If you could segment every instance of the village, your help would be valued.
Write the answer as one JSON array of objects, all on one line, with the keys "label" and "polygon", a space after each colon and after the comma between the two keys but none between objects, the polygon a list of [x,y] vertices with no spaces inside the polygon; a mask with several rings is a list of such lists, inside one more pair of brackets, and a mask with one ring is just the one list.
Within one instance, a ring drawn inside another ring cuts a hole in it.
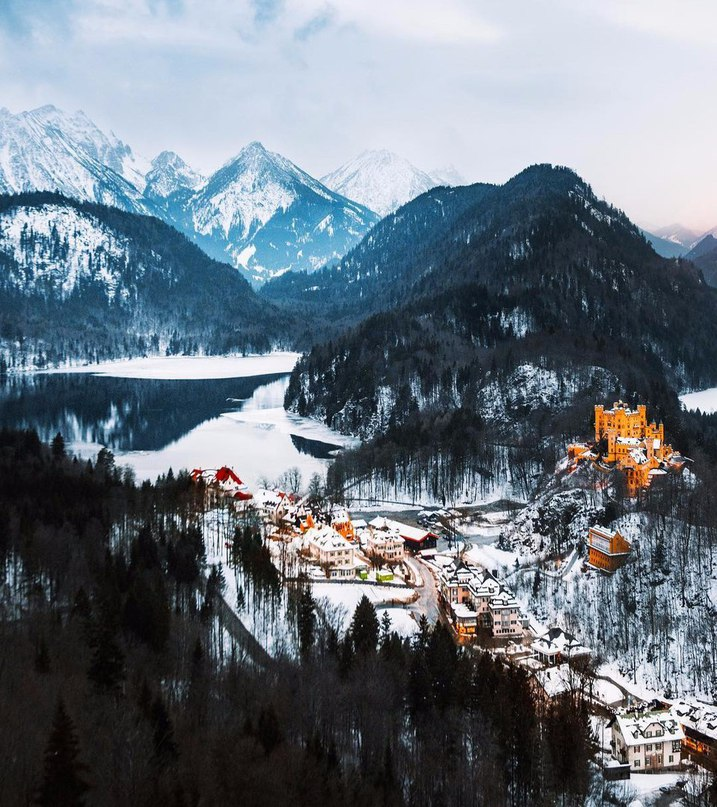
[{"label": "village", "polygon": [[[513,569],[498,561],[499,550],[474,543],[461,530],[472,518],[464,509],[427,508],[400,521],[388,514],[352,513],[346,506],[266,487],[251,491],[229,466],[216,470],[194,469],[193,480],[204,485],[209,498],[229,501],[239,514],[260,524],[267,547],[285,582],[304,578],[315,585],[343,587],[370,592],[374,586],[389,594],[377,601],[400,605],[417,631],[420,615],[443,622],[460,646],[487,651],[507,664],[522,668],[530,677],[537,696],[545,700],[579,697],[589,706],[597,739],[596,758],[606,781],[624,780],[645,773],[683,772],[698,768],[717,772],[717,707],[694,700],[674,699],[631,689],[625,681],[596,670],[596,649],[586,646],[575,633],[558,624],[542,624],[515,595],[509,579],[521,571],[517,557]],[[688,461],[665,443],[664,424],[648,423],[645,405],[632,410],[620,400],[610,409],[595,406],[595,441],[568,446],[568,475],[588,463],[604,474],[616,469],[624,474],[629,495],[635,497],[658,477],[681,472]],[[582,552],[573,546],[556,574],[628,574],[632,546],[619,530],[595,522],[587,528]],[[486,535],[494,539],[506,514],[495,511],[486,518]],[[225,561],[230,562],[232,540],[225,541]]]}]

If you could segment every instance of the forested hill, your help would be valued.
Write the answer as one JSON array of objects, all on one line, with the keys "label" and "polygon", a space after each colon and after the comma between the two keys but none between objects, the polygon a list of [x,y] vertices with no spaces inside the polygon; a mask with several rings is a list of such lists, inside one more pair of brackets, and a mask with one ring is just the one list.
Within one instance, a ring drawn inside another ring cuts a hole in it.
[{"label": "forested hill", "polygon": [[0,196],[0,341],[4,360],[11,366],[45,365],[71,360],[91,360],[154,352],[175,353],[203,351],[266,350],[282,338],[287,321],[270,303],[260,300],[233,268],[211,259],[177,231],[157,219],[91,203],[78,202],[51,192]]},{"label": "forested hill", "polygon": [[[311,350],[294,371],[286,402],[294,410],[320,418],[339,429],[368,436],[392,432],[399,443],[405,440],[395,430],[421,414],[465,409],[474,415],[496,408],[491,402],[513,396],[507,407],[523,419],[538,406],[549,412],[559,410],[570,397],[568,390],[585,388],[584,379],[599,378],[592,395],[638,393],[657,405],[676,406],[668,386],[707,386],[717,378],[717,295],[691,263],[660,258],[624,214],[604,202],[572,170],[542,165],[529,168],[499,188],[462,188],[426,194],[383,222],[337,269],[311,276],[317,291],[303,290],[304,296],[319,295],[328,317],[381,311]],[[422,234],[414,251],[414,233],[421,230],[420,214],[443,194],[470,200],[446,227],[435,225],[435,216],[423,215],[424,228],[438,231],[435,241]],[[497,407],[504,421],[505,406]]]},{"label": "forested hill", "polygon": [[438,187],[425,193],[382,220],[338,264],[310,274],[303,272],[288,272],[266,284],[261,290],[261,295],[273,301],[296,304],[303,310],[329,315],[332,321],[339,319],[354,322],[370,313],[399,305],[406,300],[418,280],[440,266],[450,245],[465,241],[470,232],[470,218],[466,216],[496,191],[495,185],[476,184],[460,188]]}]

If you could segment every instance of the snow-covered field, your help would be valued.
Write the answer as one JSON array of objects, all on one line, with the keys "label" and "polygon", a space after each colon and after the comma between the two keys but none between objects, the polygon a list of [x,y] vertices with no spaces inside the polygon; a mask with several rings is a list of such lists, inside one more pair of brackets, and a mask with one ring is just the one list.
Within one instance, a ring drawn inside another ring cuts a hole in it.
[{"label": "snow-covered field", "polygon": [[[386,609],[391,614],[401,609],[391,609],[389,605],[399,602],[408,603],[415,599],[415,592],[411,589],[400,587],[366,585],[359,583],[314,583],[312,587],[314,596],[318,600],[324,600],[331,605],[341,608],[344,613],[344,627],[347,627],[359,602],[364,595],[373,603],[380,615]],[[399,618],[405,623],[404,617]],[[386,604],[385,608],[380,606]]]},{"label": "snow-covered field", "polygon": [[87,373],[122,378],[177,380],[243,378],[291,372],[301,354],[290,352],[275,352],[264,355],[238,356],[183,356],[153,357],[119,360],[87,365],[67,367],[44,371],[51,373]]},{"label": "snow-covered field", "polygon": [[717,387],[707,389],[685,394],[680,396],[680,400],[687,410],[699,410],[706,414],[717,412]]}]

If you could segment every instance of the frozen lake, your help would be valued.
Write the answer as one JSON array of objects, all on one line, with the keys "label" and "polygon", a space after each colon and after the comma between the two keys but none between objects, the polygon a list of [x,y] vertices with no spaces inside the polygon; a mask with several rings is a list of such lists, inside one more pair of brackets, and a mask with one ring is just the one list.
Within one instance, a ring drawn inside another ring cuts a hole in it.
[{"label": "frozen lake", "polygon": [[352,441],[315,422],[283,411],[283,401],[291,370],[298,355],[285,353],[261,357],[168,357],[109,363],[57,372],[9,376],[0,384],[0,424],[9,428],[35,428],[45,441],[62,432],[69,447],[87,457],[104,445],[114,452],[117,463],[133,466],[138,479],[152,479],[169,469],[214,468],[229,464],[250,487],[265,479],[272,481],[292,465],[300,469],[306,482],[314,471],[324,474],[335,452]]},{"label": "frozen lake", "polygon": [[717,411],[717,387],[685,394],[680,396],[680,400],[687,410],[695,410],[699,409],[703,414],[710,414]]}]

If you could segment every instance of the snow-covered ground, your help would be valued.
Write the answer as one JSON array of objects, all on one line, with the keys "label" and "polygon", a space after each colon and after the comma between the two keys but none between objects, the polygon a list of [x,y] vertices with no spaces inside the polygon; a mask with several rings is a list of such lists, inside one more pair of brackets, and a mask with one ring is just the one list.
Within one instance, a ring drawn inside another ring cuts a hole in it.
[{"label": "snow-covered ground", "polygon": [[687,410],[699,410],[706,414],[717,412],[717,386],[703,390],[685,394],[680,396],[680,400]]},{"label": "snow-covered ground", "polygon": [[87,365],[66,367],[45,371],[51,373],[88,373],[119,378],[176,380],[242,378],[291,372],[301,354],[290,352],[275,352],[264,355],[236,356],[183,356],[153,357],[119,360]]},{"label": "snow-covered ground", "polygon": [[[314,583],[312,587],[314,597],[320,601],[324,601],[333,606],[342,609],[344,616],[344,627],[347,627],[359,602],[364,595],[373,603],[380,617],[385,609],[393,616],[394,612],[402,609],[391,609],[388,604],[403,603],[408,603],[415,599],[415,593],[412,589],[400,587],[366,585],[359,583]],[[405,617],[398,618],[405,624]]]},{"label": "snow-covered ground", "polygon": [[509,570],[514,567],[518,554],[515,552],[504,551],[493,545],[478,545],[474,544],[465,552],[464,557],[468,559],[475,564],[492,571],[497,570]]}]

